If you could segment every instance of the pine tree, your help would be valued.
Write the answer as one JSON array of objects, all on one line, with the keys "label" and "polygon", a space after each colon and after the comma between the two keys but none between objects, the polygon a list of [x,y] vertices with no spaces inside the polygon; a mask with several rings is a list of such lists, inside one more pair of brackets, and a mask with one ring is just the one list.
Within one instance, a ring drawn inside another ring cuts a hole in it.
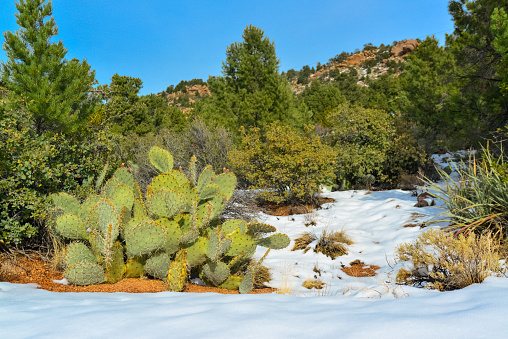
[{"label": "pine tree", "polygon": [[58,34],[58,29],[52,14],[52,1],[45,4],[45,0],[20,0],[16,5],[17,10],[16,17],[20,29],[14,33],[9,31],[4,33],[5,41],[3,47],[9,59],[1,64],[2,79],[6,89],[17,95],[24,101],[26,108],[30,114],[38,134],[47,131],[72,133],[77,130],[85,122],[91,111],[92,103],[89,97],[90,90],[95,81],[95,73],[87,62],[74,59],[67,61],[65,57],[67,51],[62,42],[51,42],[52,38]]},{"label": "pine tree", "polygon": [[235,42],[226,49],[226,59],[223,63],[222,69],[223,77],[211,77],[208,81],[209,87],[212,93],[212,98],[199,105],[199,109],[207,120],[217,122],[235,130],[241,126],[250,126],[263,128],[274,121],[282,121],[286,123],[299,124],[306,122],[294,104],[292,91],[288,82],[279,72],[279,61],[275,52],[275,44],[267,38],[262,30],[249,24],[243,32],[243,42]]},{"label": "pine tree", "polygon": [[502,78],[498,72],[500,66],[502,62],[502,55],[494,46],[495,37],[491,28],[491,16],[496,8],[502,8],[508,12],[508,0],[451,0],[449,6],[449,10],[455,23],[455,29],[452,35],[447,36],[447,42],[454,54],[457,61],[457,77],[461,90],[461,95],[454,98],[461,110],[470,112],[486,127],[471,136],[480,139],[488,137],[487,133],[508,124],[508,97],[502,95],[500,88]]},{"label": "pine tree", "polygon": [[469,136],[470,128],[476,128],[479,122],[469,112],[452,109],[451,97],[457,95],[457,88],[454,82],[454,76],[455,62],[452,54],[449,50],[439,46],[439,42],[433,36],[426,38],[413,54],[408,57],[406,67],[400,77],[400,81],[402,90],[400,94],[400,110],[411,122],[416,123],[418,137],[430,147],[438,140],[446,139],[464,142]]},{"label": "pine tree", "polygon": [[501,85],[501,89],[505,94],[508,90],[508,15],[506,11],[502,8],[496,8],[493,13],[491,17],[492,22],[491,26],[491,30],[494,36],[493,44],[496,51],[501,55],[502,59],[497,69],[498,72],[503,79]]}]

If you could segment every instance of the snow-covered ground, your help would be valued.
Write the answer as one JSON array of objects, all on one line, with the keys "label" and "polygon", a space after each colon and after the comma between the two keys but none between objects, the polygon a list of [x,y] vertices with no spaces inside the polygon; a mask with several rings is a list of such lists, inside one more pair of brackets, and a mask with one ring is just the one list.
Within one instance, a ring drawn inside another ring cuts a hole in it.
[{"label": "snow-covered ground", "polygon": [[[416,198],[406,191],[391,190],[370,193],[363,191],[328,192],[324,195],[336,199],[312,214],[278,217],[261,214],[258,219],[274,226],[281,232],[288,234],[293,241],[287,249],[270,252],[263,264],[272,268],[273,280],[269,285],[278,288],[286,285],[293,294],[230,295],[163,292],[155,294],[56,293],[36,289],[34,285],[0,283],[0,338],[197,338],[448,338],[506,338],[508,334],[505,323],[508,312],[508,279],[504,277],[489,277],[482,283],[452,292],[441,292],[396,285],[394,281],[397,269],[409,263],[395,263],[394,250],[398,244],[414,240],[424,230],[419,227],[402,227],[407,224],[419,224],[442,212],[432,207],[415,208]],[[312,251],[291,251],[295,238],[305,231],[313,231],[318,237],[326,229],[331,231],[344,229],[354,243],[349,248],[349,253],[334,260]],[[339,269],[356,259],[381,267],[375,277],[354,278],[346,275]],[[321,290],[308,290],[302,287],[303,281],[316,277],[327,285]],[[260,247],[255,256],[262,257],[265,249]],[[315,220],[316,226],[304,226],[311,220]]]}]

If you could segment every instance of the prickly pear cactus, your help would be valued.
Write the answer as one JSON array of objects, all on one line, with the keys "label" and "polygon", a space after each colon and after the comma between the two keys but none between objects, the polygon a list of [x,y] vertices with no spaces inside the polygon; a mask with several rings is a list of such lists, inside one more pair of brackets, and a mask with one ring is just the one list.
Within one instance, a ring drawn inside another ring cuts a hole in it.
[{"label": "prickly pear cactus", "polygon": [[249,265],[258,245],[271,249],[282,249],[290,243],[287,235],[275,233],[276,229],[272,226],[255,221],[249,222],[235,219],[220,223],[218,218],[235,190],[236,176],[225,169],[222,174],[215,174],[211,166],[205,167],[198,177],[195,158],[191,162],[191,173],[188,179],[182,171],[173,170],[173,159],[170,153],[154,146],[149,153],[150,162],[160,174],[152,180],[144,195],[129,170],[123,166],[115,171],[110,180],[105,180],[106,166],[98,180],[95,190],[100,194],[91,196],[81,203],[73,196],[63,193],[53,195],[55,210],[54,230],[63,238],[74,240],[67,248],[67,267],[65,275],[73,284],[84,285],[106,282],[113,283],[125,277],[138,277],[144,274],[167,281],[169,290],[181,292],[191,271],[208,285],[238,290],[242,293],[249,293],[254,285],[256,266]]},{"label": "prickly pear cactus", "polygon": [[57,216],[53,225],[54,231],[62,237],[82,241],[69,244],[66,250],[66,267],[65,275],[70,282],[77,285],[88,285],[105,282],[114,283],[122,279],[125,271],[124,246],[122,242],[118,241],[121,229],[131,218],[134,201],[134,180],[131,173],[125,168],[118,169],[110,180],[101,187],[107,168],[106,166],[98,180],[96,187],[101,194],[88,197],[81,205],[76,198],[64,193],[53,194],[52,199],[56,210],[60,211]]},{"label": "prickly pear cactus", "polygon": [[167,277],[168,289],[171,291],[181,291],[184,289],[185,283],[187,279],[187,254],[186,250],[181,250],[183,251],[178,252],[174,260],[170,263]]},{"label": "prickly pear cactus", "polygon": [[103,268],[100,264],[91,262],[79,262],[68,267],[65,272],[65,276],[69,282],[73,284],[82,286],[93,285],[102,283],[106,281],[106,276]]}]

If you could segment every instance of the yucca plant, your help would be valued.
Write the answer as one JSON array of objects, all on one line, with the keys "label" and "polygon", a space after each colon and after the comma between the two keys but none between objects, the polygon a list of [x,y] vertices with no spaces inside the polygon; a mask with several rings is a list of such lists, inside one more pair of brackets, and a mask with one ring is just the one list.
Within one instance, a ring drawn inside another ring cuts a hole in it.
[{"label": "yucca plant", "polygon": [[480,233],[487,231],[496,234],[502,239],[506,238],[508,227],[508,187],[507,166],[503,154],[495,158],[488,149],[483,149],[481,160],[472,155],[468,161],[452,166],[457,175],[456,179],[442,169],[437,169],[443,183],[433,183],[427,179],[428,190],[439,196],[444,203],[443,207],[446,211],[439,215],[446,217],[432,222],[452,221],[448,228],[458,233],[467,233],[471,232]]}]

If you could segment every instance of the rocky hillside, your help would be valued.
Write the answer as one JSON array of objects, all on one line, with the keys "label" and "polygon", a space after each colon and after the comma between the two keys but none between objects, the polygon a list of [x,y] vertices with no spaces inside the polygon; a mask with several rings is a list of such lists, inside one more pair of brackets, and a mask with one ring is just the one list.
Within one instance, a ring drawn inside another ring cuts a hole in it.
[{"label": "rocky hillside", "polygon": [[363,86],[367,77],[371,79],[377,79],[380,75],[390,73],[397,77],[400,73],[401,64],[405,63],[405,58],[413,52],[417,48],[420,43],[414,39],[406,39],[390,45],[382,45],[379,47],[367,44],[362,52],[358,50],[353,53],[344,52],[329,60],[329,62],[323,65],[317,64],[316,69],[305,66],[299,71],[290,70],[285,74],[292,83],[292,87],[295,93],[300,94],[313,80],[318,79],[324,82],[333,81],[337,75],[346,71],[352,71],[357,74],[358,80],[357,84]]},{"label": "rocky hillside", "polygon": [[[323,82],[333,81],[342,73],[347,71],[356,75],[358,79],[357,84],[365,87],[367,79],[375,79],[384,74],[391,74],[398,76],[407,56],[411,54],[420,43],[414,39],[408,39],[396,42],[391,45],[382,45],[378,47],[368,44],[364,45],[363,51],[357,50],[353,53],[343,52],[330,59],[328,63],[322,65],[318,62],[315,67],[304,66],[299,72],[292,69],[282,73],[291,82],[293,90],[296,94],[300,94],[309,86],[311,82],[317,79]],[[205,82],[201,79],[195,79],[188,81],[182,81],[176,86],[170,85],[167,90],[158,94],[167,98],[168,105],[179,107],[183,112],[188,113],[195,102],[209,95],[210,91]]]}]

